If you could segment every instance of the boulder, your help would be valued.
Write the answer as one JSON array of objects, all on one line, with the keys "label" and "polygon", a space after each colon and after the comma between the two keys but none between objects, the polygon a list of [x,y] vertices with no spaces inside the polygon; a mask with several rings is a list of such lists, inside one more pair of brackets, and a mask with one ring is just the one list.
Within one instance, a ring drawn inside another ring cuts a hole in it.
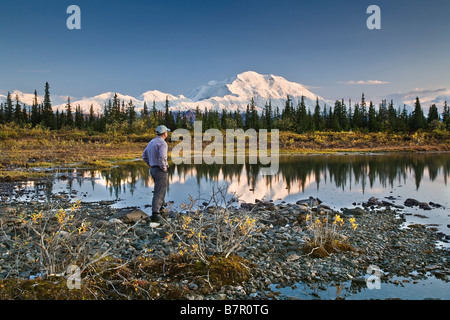
[{"label": "boulder", "polygon": [[420,202],[418,200],[410,198],[409,198],[405,200],[404,205],[409,207],[418,206],[420,205]]},{"label": "boulder", "polygon": [[421,209],[426,210],[432,210],[432,209],[429,204],[425,202],[421,202],[415,199],[409,198],[405,200],[404,205],[410,207],[417,206]]},{"label": "boulder", "polygon": [[134,223],[138,221],[146,218],[149,217],[146,213],[141,210],[137,209],[136,209],[119,218],[122,222],[127,223]]},{"label": "boulder", "polygon": [[310,207],[314,207],[319,205],[323,202],[319,199],[311,196],[307,199],[299,200],[295,203],[298,205],[306,205]]},{"label": "boulder", "polygon": [[359,216],[365,214],[366,212],[365,210],[359,207],[355,207],[357,208],[348,209],[350,208],[345,208],[343,209],[343,213],[344,215]]}]

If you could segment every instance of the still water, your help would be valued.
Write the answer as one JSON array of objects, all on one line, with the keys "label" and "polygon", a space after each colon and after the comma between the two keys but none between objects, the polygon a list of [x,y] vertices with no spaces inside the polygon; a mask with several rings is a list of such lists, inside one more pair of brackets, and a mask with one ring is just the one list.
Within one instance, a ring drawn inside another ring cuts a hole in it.
[{"label": "still water", "polygon": [[[234,194],[242,201],[253,203],[257,199],[272,200],[276,203],[284,201],[289,203],[312,196],[320,199],[335,210],[359,206],[372,196],[402,206],[407,198],[414,198],[421,202],[431,202],[439,204],[443,207],[425,211],[416,207],[405,207],[407,223],[419,223],[433,225],[445,234],[449,234],[450,196],[450,153],[409,153],[407,154],[361,154],[305,155],[281,157],[278,174],[271,176],[261,176],[259,165],[178,165],[169,168],[169,187],[165,201],[172,201],[175,209],[188,200],[189,196],[207,199],[214,186],[227,186],[229,194]],[[56,193],[68,193],[72,197],[87,202],[92,202],[105,200],[114,202],[113,206],[118,208],[137,207],[149,214],[153,188],[154,184],[146,164],[140,158],[133,161],[123,162],[112,168],[101,170],[73,169],[61,169],[54,174],[56,179],[44,186],[28,186],[36,191],[31,197],[42,199]]]}]

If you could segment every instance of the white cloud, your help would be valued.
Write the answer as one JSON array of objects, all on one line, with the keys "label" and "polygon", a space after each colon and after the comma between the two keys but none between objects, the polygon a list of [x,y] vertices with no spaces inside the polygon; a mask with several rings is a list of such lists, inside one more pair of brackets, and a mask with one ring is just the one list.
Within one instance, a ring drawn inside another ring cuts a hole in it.
[{"label": "white cloud", "polygon": [[303,85],[306,89],[311,90],[316,89],[320,89],[323,87],[319,86],[315,86]]},{"label": "white cloud", "polygon": [[378,80],[363,80],[355,81],[352,80],[348,81],[338,81],[339,84],[352,85],[376,85],[385,84],[389,84],[389,82],[382,81]]}]

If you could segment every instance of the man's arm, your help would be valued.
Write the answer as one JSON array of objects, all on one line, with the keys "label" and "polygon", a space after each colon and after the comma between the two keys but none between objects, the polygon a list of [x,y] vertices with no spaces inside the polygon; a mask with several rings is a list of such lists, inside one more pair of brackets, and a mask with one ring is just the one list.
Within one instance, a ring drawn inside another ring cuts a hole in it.
[{"label": "man's arm", "polygon": [[167,171],[168,167],[167,155],[168,151],[168,146],[165,142],[161,144],[159,148],[159,159],[160,166],[162,170]]},{"label": "man's arm", "polygon": [[149,166],[150,166],[148,151],[148,146],[147,146],[144,151],[142,157],[145,163]]}]

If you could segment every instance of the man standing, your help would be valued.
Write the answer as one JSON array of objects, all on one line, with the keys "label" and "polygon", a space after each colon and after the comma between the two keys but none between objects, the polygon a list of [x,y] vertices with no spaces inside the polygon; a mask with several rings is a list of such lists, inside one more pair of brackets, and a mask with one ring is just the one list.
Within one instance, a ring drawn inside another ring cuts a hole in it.
[{"label": "man standing", "polygon": [[151,222],[156,222],[160,223],[165,221],[160,214],[164,201],[168,184],[168,162],[167,160],[168,146],[165,141],[170,131],[166,126],[162,125],[156,128],[157,136],[149,142],[143,153],[143,160],[151,167],[150,172],[155,183],[152,204],[152,211]]}]

